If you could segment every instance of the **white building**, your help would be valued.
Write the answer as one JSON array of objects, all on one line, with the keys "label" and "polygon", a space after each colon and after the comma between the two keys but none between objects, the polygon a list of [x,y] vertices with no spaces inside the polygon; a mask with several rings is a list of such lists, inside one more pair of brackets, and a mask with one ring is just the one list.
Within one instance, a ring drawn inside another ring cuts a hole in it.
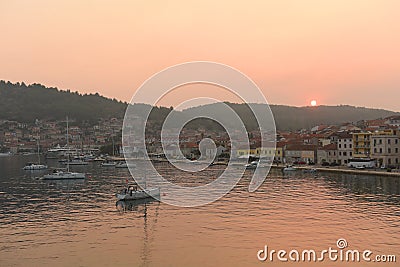
[{"label": "white building", "polygon": [[342,165],[346,165],[353,156],[353,145],[352,134],[344,132],[342,133],[339,132],[337,135],[338,135],[337,143],[338,153],[338,163]]},{"label": "white building", "polygon": [[394,131],[382,132],[376,133],[372,135],[371,140],[371,154],[373,158],[377,159],[378,166],[392,167],[396,167],[396,168],[400,166],[400,135],[395,129]]}]

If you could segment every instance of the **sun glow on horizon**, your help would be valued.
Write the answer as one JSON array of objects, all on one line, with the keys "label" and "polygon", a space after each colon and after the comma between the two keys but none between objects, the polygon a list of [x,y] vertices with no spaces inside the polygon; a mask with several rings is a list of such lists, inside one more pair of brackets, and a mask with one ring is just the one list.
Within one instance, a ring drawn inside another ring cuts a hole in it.
[{"label": "sun glow on horizon", "polygon": [[312,100],[310,104],[312,105],[310,106],[314,106],[312,107],[317,106],[317,101],[316,100]]}]

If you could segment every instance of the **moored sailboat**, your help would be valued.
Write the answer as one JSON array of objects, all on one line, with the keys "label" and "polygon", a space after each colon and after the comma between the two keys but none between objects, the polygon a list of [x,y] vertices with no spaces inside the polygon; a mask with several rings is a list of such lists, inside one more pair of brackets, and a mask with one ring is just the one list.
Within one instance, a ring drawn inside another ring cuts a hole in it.
[{"label": "moored sailboat", "polygon": [[[48,180],[52,180],[52,179],[56,180],[69,179],[85,179],[86,177],[85,173],[73,172],[70,171],[69,156],[69,152],[67,156],[68,157],[67,166],[67,171],[59,170],[54,170],[54,172],[50,174],[47,174],[43,176],[43,179]],[[69,141],[68,122],[68,116],[67,119],[67,138],[66,136],[67,142],[67,148],[69,145]]]},{"label": "moored sailboat", "polygon": [[36,163],[28,162],[23,168],[23,170],[32,170],[30,171],[37,170],[44,170],[48,168],[48,166],[46,165],[40,164],[40,146],[39,139],[40,135],[39,133],[37,139],[36,137],[37,145],[37,151],[38,163]]}]

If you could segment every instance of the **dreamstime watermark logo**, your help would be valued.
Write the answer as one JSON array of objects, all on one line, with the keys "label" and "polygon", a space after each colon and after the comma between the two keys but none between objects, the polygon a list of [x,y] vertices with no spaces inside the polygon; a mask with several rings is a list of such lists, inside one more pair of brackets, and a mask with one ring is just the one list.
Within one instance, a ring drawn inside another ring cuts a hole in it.
[{"label": "dreamstime watermark logo", "polygon": [[271,262],[275,261],[286,262],[321,262],[325,261],[342,262],[367,262],[390,263],[396,262],[396,255],[376,255],[369,249],[362,250],[352,249],[348,249],[348,244],[345,238],[339,238],[336,243],[336,248],[329,247],[328,249],[319,250],[309,249],[300,250],[296,249],[289,250],[279,250],[269,249],[266,244],[263,249],[257,252],[257,256],[258,260],[263,262],[267,261]]},{"label": "dreamstime watermark logo", "polygon": [[[264,95],[254,82],[242,73],[235,69],[226,65],[212,62],[188,62],[165,69],[146,80],[134,94],[126,111],[123,126],[123,151],[131,174],[139,186],[143,188],[160,188],[161,193],[158,200],[172,205],[190,207],[204,205],[217,200],[234,188],[241,178],[246,168],[244,164],[239,168],[232,164],[237,149],[250,151],[250,142],[244,123],[235,111],[227,104],[219,101],[217,111],[210,109],[195,109],[190,116],[183,116],[179,112],[171,111],[163,123],[161,131],[161,143],[166,157],[170,163],[180,170],[194,173],[202,171],[212,163],[213,158],[202,154],[198,160],[194,161],[186,160],[180,149],[176,150],[179,158],[184,160],[177,162],[171,154],[166,152],[169,147],[180,148],[179,136],[184,126],[191,121],[198,118],[205,118],[215,121],[225,129],[230,139],[230,157],[227,167],[221,175],[211,182],[205,185],[194,187],[185,187],[172,183],[164,178],[156,169],[150,159],[146,147],[146,125],[151,112],[151,107],[156,105],[161,98],[176,88],[185,85],[199,83],[214,85],[228,90],[247,103],[257,122],[260,135],[261,148],[266,150],[275,151],[275,123],[272,113]],[[260,160],[263,164],[256,167],[249,186],[249,191],[253,192],[260,186],[265,179],[270,169],[273,157],[268,158],[266,153],[260,153]],[[199,142],[199,151],[207,150],[216,153],[216,144],[211,138],[205,138]],[[192,103],[198,103],[199,98],[186,100],[182,105],[188,106]],[[202,100],[216,100],[209,98],[203,98]],[[141,155],[140,159],[136,158],[139,153]]]}]

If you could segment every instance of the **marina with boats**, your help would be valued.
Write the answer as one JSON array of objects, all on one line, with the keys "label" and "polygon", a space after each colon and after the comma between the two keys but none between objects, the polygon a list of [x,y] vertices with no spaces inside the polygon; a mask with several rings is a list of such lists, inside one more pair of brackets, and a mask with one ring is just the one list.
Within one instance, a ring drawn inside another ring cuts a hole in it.
[{"label": "marina with boats", "polygon": [[[43,154],[40,160],[48,165],[48,170],[26,171],[21,170],[26,161],[34,161],[38,155],[17,155],[0,158],[0,168],[3,200],[2,213],[7,215],[3,222],[17,224],[26,231],[16,235],[12,229],[3,228],[2,232],[3,260],[10,262],[19,261],[13,255],[12,248],[7,249],[6,241],[11,238],[26,238],[26,232],[29,231],[29,240],[25,242],[30,248],[22,257],[25,261],[29,258],[39,258],[47,263],[55,263],[48,254],[49,248],[54,249],[53,256],[65,257],[62,251],[66,247],[75,256],[68,257],[69,263],[81,257],[92,264],[80,247],[85,246],[88,242],[86,236],[94,232],[90,246],[116,262],[126,254],[125,246],[130,246],[135,259],[134,265],[139,266],[144,262],[152,262],[160,266],[164,265],[168,250],[163,247],[170,238],[171,230],[190,238],[181,246],[177,245],[174,250],[184,249],[202,238],[205,247],[210,240],[203,235],[215,235],[215,220],[219,221],[226,230],[235,244],[251,232],[243,228],[244,223],[250,224],[259,231],[265,230],[265,224],[292,230],[297,235],[293,238],[304,238],[314,233],[316,221],[333,230],[337,225],[335,219],[340,218],[341,225],[354,223],[354,216],[349,218],[343,214],[354,214],[354,210],[363,215],[356,218],[358,224],[362,225],[364,230],[340,228],[348,236],[354,235],[363,237],[366,229],[376,230],[376,224],[386,223],[387,227],[378,229],[380,242],[390,240],[391,244],[397,244],[395,230],[398,225],[395,220],[400,192],[398,177],[375,176],[362,174],[352,175],[322,171],[315,166],[317,173],[305,172],[310,166],[291,166],[296,170],[282,173],[283,166],[273,166],[269,176],[258,191],[250,194],[246,188],[255,169],[246,170],[243,178],[234,190],[215,203],[198,208],[178,208],[156,201],[171,193],[151,188],[141,189],[133,181],[127,168],[101,167],[101,161],[88,161],[88,165],[70,165],[70,173],[85,173],[85,179],[43,179],[44,175],[54,169],[67,167],[56,159],[45,159]],[[225,166],[219,163],[209,167],[206,172],[193,175],[178,171],[169,163],[159,161],[154,163],[162,174],[186,186],[198,186],[198,181],[211,182],[214,177],[224,170]],[[146,173],[141,166],[141,159],[136,159],[136,172],[139,177]],[[301,222],[286,220],[280,216],[287,213],[291,216],[301,218]],[[256,214],[253,220],[249,220],[249,212],[242,209],[244,204]],[[393,253],[393,246],[380,244],[379,249]],[[245,243],[246,253],[254,252],[254,244]],[[20,217],[16,217],[14,208],[17,204],[23,212]],[[268,234],[278,241],[282,239],[282,235],[274,232]],[[369,214],[381,214],[379,220],[374,216],[369,216],[366,220],[365,211]],[[226,231],[216,230],[222,239],[226,235]],[[155,248],[163,254],[161,258],[152,252]],[[13,246],[22,246],[16,241],[10,241]],[[257,216],[263,218],[259,223],[254,222]],[[298,233],[296,229],[301,229],[307,233]],[[111,161],[116,158],[101,156]],[[332,207],[327,211],[323,211],[326,206]],[[302,247],[311,244],[304,241]],[[118,249],[114,247],[116,237]],[[57,238],[60,242],[50,243]],[[332,233],[330,238],[334,238],[336,233]],[[244,266],[250,265],[244,262]]]}]

